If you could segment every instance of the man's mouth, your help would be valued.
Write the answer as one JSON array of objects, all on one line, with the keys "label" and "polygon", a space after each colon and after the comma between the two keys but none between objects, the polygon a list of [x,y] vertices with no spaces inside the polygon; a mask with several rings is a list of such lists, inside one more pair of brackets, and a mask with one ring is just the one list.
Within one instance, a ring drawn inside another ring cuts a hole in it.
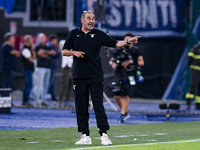
[{"label": "man's mouth", "polygon": [[95,25],[93,23],[89,23],[88,25],[93,27]]}]

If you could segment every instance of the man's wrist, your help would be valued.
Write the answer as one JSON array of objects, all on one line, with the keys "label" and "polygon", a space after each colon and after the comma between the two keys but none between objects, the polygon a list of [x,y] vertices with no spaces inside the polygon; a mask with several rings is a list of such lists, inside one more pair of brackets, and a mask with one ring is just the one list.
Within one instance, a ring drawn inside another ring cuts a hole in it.
[{"label": "man's wrist", "polygon": [[71,54],[75,56],[75,52],[77,51],[70,51],[73,53]]},{"label": "man's wrist", "polygon": [[128,38],[127,40],[127,45],[132,44],[128,42]]}]

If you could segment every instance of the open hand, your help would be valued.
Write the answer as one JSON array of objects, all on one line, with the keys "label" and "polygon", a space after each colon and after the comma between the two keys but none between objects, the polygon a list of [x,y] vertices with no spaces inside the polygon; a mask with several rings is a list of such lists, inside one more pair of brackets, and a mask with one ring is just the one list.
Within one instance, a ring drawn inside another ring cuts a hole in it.
[{"label": "open hand", "polygon": [[73,55],[79,58],[83,58],[85,53],[80,51],[73,51]]}]

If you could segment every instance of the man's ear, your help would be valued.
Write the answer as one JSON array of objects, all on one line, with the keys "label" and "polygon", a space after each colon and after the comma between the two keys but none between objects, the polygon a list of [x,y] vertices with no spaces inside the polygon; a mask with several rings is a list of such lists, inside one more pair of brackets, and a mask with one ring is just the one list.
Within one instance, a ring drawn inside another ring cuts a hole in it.
[{"label": "man's ear", "polygon": [[81,23],[83,23],[83,18],[81,16]]}]

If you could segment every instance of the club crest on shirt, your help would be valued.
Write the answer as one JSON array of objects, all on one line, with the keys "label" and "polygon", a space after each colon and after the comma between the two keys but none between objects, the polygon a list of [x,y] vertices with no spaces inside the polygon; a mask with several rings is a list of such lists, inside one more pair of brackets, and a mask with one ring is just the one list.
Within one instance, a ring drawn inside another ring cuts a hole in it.
[{"label": "club crest on shirt", "polygon": [[93,37],[94,39],[94,35],[96,34],[90,34],[92,39]]},{"label": "club crest on shirt", "polygon": [[77,37],[80,37],[80,35],[77,35]]}]

